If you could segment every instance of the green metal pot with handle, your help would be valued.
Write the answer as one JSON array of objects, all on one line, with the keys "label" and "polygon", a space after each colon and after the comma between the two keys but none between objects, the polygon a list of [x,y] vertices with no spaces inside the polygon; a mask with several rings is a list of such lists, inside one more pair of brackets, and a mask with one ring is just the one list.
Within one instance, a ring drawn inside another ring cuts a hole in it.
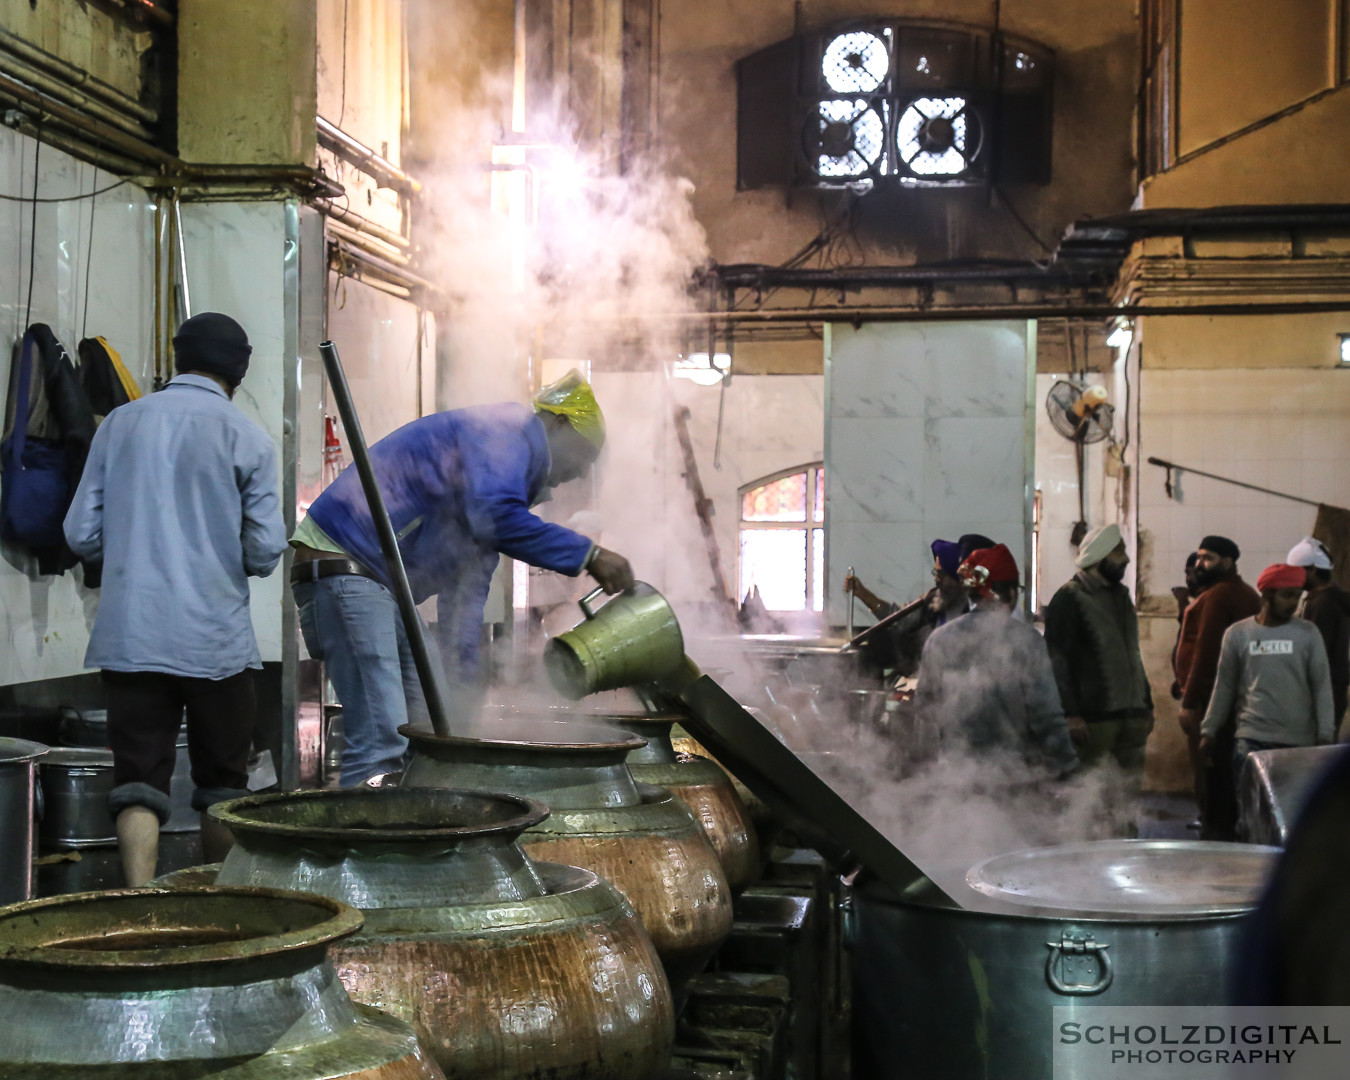
[{"label": "green metal pot with handle", "polygon": [[638,582],[634,588],[616,596],[596,611],[590,605],[604,591],[597,588],[578,602],[586,618],[571,630],[558,634],[547,643],[544,663],[552,684],[561,694],[576,700],[594,692],[662,681],[679,670],[685,662],[683,637],[674,611],[662,595],[646,583]]}]

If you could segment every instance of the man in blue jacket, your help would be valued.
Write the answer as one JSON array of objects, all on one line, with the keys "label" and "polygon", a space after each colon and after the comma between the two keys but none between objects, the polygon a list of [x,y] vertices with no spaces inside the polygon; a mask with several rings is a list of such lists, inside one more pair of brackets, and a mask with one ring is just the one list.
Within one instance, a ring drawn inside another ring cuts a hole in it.
[{"label": "man in blue jacket", "polygon": [[[627,560],[569,529],[545,522],[529,511],[553,487],[586,474],[604,442],[604,420],[590,387],[575,370],[537,395],[530,406],[507,403],[442,412],[413,421],[376,443],[369,451],[417,603],[436,594],[455,685],[465,687],[477,684],[483,610],[500,554],[573,577],[585,570],[610,593],[632,587],[633,575]],[[343,708],[344,734],[341,783],[345,788],[400,767],[407,743],[396,728],[425,718],[425,702],[364,493],[355,469],[349,467],[315,501],[291,540],[295,555],[291,581],[310,656],[322,660]]]}]

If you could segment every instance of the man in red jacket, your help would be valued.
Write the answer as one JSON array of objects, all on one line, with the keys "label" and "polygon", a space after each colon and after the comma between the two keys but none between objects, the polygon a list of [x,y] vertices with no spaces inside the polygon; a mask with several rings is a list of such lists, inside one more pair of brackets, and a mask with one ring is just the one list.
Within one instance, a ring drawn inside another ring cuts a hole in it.
[{"label": "man in red jacket", "polygon": [[1236,566],[1241,551],[1231,539],[1220,536],[1206,536],[1197,549],[1197,581],[1202,591],[1185,612],[1175,660],[1176,679],[1181,690],[1180,724],[1187,737],[1201,819],[1201,838],[1207,840],[1235,840],[1236,806],[1231,770],[1228,764],[1232,756],[1234,730],[1230,721],[1216,736],[1211,766],[1207,766],[1199,751],[1200,728],[1213,691],[1224,633],[1233,624],[1258,613],[1261,604],[1259,594],[1239,577]]}]

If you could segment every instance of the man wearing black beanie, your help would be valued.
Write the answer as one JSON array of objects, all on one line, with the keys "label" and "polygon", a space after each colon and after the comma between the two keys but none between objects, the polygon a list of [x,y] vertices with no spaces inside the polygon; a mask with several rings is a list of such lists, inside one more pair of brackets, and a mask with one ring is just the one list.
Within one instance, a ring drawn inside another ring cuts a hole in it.
[{"label": "man wearing black beanie", "polygon": [[114,786],[109,798],[127,885],[143,885],[155,875],[159,829],[168,817],[176,738],[185,710],[195,809],[202,812],[203,853],[208,862],[222,858],[230,837],[204,813],[213,803],[247,794],[247,761],[257,708],[252,669],[262,667],[249,611],[249,577],[270,575],[287,547],[271,437],[229,402],[247,369],[251,350],[244,329],[226,314],[204,313],[184,322],[174,340],[178,374],[163,390],[114,409],[98,429],[63,529],[75,553],[104,563],[102,595],[85,659],[86,667],[101,669],[108,710],[108,736],[114,759]]},{"label": "man wearing black beanie", "polygon": [[1236,564],[1241,552],[1236,543],[1227,537],[1211,535],[1202,539],[1197,550],[1195,578],[1201,591],[1185,612],[1175,658],[1175,670],[1181,694],[1180,725],[1187,736],[1200,812],[1202,840],[1233,840],[1236,836],[1236,799],[1232,779],[1231,760],[1234,729],[1231,721],[1217,734],[1213,756],[1214,766],[1206,766],[1199,749],[1200,730],[1214,687],[1224,634],[1232,624],[1257,614],[1261,606],[1260,595],[1239,577]]},{"label": "man wearing black beanie", "polygon": [[181,373],[204,374],[220,381],[231,398],[247,371],[252,350],[245,331],[235,320],[224,314],[208,312],[191,317],[182,324],[173,339],[176,370]]}]

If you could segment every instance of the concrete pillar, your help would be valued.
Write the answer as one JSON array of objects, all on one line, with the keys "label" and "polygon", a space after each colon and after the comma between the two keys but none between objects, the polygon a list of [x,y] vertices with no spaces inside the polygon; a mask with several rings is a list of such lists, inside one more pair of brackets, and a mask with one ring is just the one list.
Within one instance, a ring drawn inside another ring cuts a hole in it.
[{"label": "concrete pillar", "polygon": [[316,149],[316,6],[312,3],[278,3],[273,0],[181,0],[178,9],[178,40],[179,154],[188,161],[239,164],[312,164]]}]

